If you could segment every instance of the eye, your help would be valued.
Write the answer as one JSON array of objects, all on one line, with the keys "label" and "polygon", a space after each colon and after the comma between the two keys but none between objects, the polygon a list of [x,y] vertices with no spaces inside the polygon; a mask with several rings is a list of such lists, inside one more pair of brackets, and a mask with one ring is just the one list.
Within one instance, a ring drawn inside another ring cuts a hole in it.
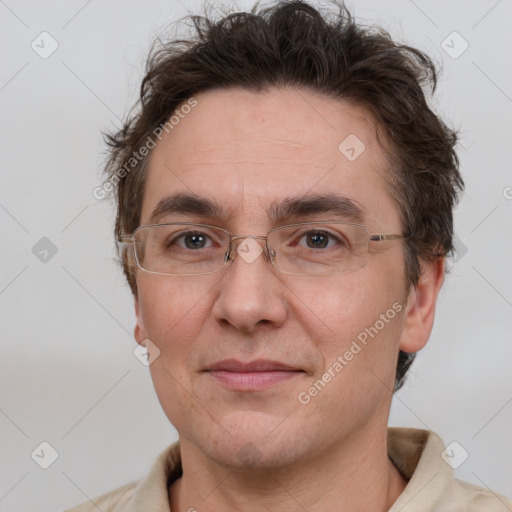
[{"label": "eye", "polygon": [[170,240],[167,245],[170,247],[173,245],[176,245],[181,248],[193,250],[202,249],[206,248],[208,241],[211,245],[211,241],[206,233],[200,232],[194,232],[190,231],[188,232],[181,233]]},{"label": "eye", "polygon": [[302,235],[297,245],[304,245],[300,242],[305,242],[307,248],[314,249],[322,249],[329,248],[337,244],[346,245],[345,242],[333,234],[326,231],[314,230],[316,231],[309,231]]}]

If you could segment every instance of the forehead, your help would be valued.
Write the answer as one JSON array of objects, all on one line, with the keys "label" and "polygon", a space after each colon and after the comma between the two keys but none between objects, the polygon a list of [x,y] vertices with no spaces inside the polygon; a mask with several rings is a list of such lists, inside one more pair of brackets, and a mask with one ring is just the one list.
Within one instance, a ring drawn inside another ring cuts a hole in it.
[{"label": "forehead", "polygon": [[156,208],[161,207],[166,199],[177,194],[206,198],[218,206],[216,214],[231,222],[243,217],[244,222],[255,224],[276,221],[272,214],[279,210],[279,204],[305,196],[345,198],[359,209],[369,227],[385,214],[390,224],[399,222],[397,209],[387,191],[385,150],[379,141],[375,120],[367,111],[342,101],[300,89],[272,89],[257,93],[241,89],[219,89],[195,95],[196,106],[186,111],[152,151],[148,167],[143,203],[141,224],[148,223]]}]

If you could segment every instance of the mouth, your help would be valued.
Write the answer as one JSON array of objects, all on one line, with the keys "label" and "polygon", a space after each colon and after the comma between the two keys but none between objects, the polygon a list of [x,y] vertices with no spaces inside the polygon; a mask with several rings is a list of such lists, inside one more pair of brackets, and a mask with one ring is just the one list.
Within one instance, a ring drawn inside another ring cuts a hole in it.
[{"label": "mouth", "polygon": [[268,388],[282,382],[296,377],[305,373],[303,370],[275,361],[261,359],[245,363],[232,359],[217,362],[209,367],[205,370],[208,374],[224,386],[230,389],[238,391],[254,391]]}]

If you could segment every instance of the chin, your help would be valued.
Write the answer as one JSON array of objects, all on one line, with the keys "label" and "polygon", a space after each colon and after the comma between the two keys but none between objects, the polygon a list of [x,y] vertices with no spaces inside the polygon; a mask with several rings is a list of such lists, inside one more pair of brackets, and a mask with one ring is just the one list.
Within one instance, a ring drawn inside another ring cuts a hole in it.
[{"label": "chin", "polygon": [[304,456],[307,456],[307,445],[313,441],[306,438],[301,433],[304,429],[299,428],[284,415],[278,417],[256,412],[244,411],[231,414],[209,429],[207,436],[196,437],[196,444],[202,452],[219,464],[243,470],[256,471],[282,468],[295,463]]}]

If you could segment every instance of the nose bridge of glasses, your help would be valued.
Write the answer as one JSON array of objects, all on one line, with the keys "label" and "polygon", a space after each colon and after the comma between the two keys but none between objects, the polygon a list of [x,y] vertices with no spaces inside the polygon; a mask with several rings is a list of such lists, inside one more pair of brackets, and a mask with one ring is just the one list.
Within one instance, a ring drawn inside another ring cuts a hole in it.
[{"label": "nose bridge of glasses", "polygon": [[235,254],[241,251],[244,260],[248,261],[247,257],[244,256],[250,252],[254,252],[254,245],[251,249],[251,243],[247,240],[263,240],[264,242],[262,249],[263,249],[263,254],[266,259],[268,257],[267,244],[267,236],[259,235],[238,235],[234,236],[231,236],[229,250],[226,256],[226,260],[234,260]]}]

